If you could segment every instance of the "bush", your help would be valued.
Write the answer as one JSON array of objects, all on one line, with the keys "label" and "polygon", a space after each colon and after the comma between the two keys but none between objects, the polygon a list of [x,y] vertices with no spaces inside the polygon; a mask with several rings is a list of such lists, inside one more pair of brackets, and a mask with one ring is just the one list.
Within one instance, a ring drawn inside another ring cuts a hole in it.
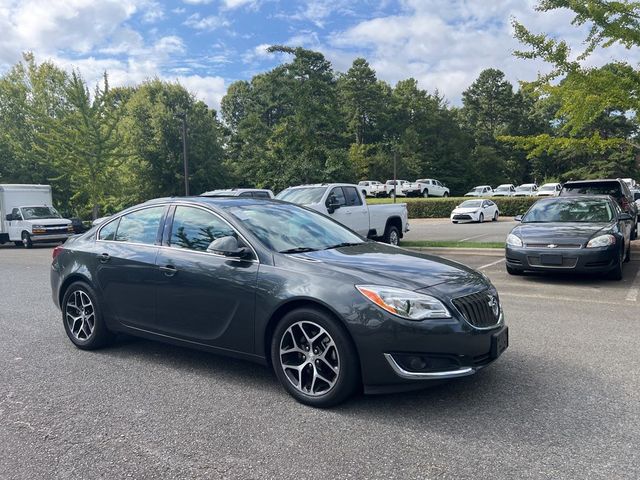
[{"label": "bush", "polygon": [[[398,203],[407,203],[409,218],[438,218],[449,217],[452,210],[462,202],[471,199],[470,197],[426,198],[404,198],[398,197]],[[501,216],[514,216],[524,214],[532,204],[536,202],[539,198],[535,197],[493,197],[490,199],[497,204]],[[393,203],[393,200],[389,198],[383,198],[379,199],[367,199],[368,204]]]}]

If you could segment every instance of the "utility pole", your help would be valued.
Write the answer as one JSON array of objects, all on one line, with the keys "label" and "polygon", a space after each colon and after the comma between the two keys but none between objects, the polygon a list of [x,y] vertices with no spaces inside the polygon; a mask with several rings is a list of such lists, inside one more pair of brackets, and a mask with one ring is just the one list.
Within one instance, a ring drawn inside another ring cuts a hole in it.
[{"label": "utility pole", "polygon": [[182,120],[182,131],[183,153],[184,176],[185,190],[185,196],[189,196],[189,171],[187,151],[187,116],[186,112],[185,112],[174,115],[178,118]]},{"label": "utility pole", "polygon": [[394,190],[393,188],[394,194],[393,201],[394,205],[396,203],[397,191],[397,150],[398,149],[394,148],[393,161],[393,172]]}]

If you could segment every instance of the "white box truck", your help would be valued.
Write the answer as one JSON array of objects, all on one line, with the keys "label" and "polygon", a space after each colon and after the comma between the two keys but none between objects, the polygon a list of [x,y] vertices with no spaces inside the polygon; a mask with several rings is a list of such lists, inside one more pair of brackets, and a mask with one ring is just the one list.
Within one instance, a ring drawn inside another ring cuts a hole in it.
[{"label": "white box truck", "polygon": [[0,184],[0,244],[12,241],[17,245],[31,248],[35,242],[63,242],[74,233],[71,221],[61,217],[52,204],[52,196],[51,185]]}]

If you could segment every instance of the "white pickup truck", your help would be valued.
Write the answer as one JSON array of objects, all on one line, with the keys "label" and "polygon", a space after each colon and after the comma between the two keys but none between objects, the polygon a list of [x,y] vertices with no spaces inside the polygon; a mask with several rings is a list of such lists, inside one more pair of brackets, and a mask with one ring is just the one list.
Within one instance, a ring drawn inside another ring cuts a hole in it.
[{"label": "white pickup truck", "polygon": [[30,248],[37,242],[63,242],[75,233],[71,221],[63,218],[52,205],[52,196],[51,185],[41,185],[5,184],[0,186],[0,244],[12,241],[18,246]]},{"label": "white pickup truck", "polygon": [[357,184],[334,184],[324,184],[306,185],[287,188],[278,194],[276,198],[281,200],[306,206],[331,217],[364,237],[376,239],[398,246],[399,241],[409,229],[407,207],[405,203],[376,205],[368,206]]}]

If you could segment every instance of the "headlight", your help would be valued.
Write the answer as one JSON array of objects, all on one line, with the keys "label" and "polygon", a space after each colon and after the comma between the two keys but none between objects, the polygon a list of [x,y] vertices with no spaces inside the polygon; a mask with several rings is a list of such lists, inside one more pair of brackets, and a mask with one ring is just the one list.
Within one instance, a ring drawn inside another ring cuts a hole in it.
[{"label": "headlight", "polygon": [[587,248],[607,247],[616,243],[616,237],[610,234],[602,235],[592,238],[587,244]]},{"label": "headlight", "polygon": [[523,243],[521,239],[517,235],[513,234],[510,233],[507,237],[506,241],[507,245],[518,247],[522,247]]},{"label": "headlight", "polygon": [[420,320],[432,318],[450,318],[451,314],[441,301],[431,296],[393,287],[374,286],[366,285],[356,285],[358,291],[369,300],[383,309],[402,318],[413,320]]}]

